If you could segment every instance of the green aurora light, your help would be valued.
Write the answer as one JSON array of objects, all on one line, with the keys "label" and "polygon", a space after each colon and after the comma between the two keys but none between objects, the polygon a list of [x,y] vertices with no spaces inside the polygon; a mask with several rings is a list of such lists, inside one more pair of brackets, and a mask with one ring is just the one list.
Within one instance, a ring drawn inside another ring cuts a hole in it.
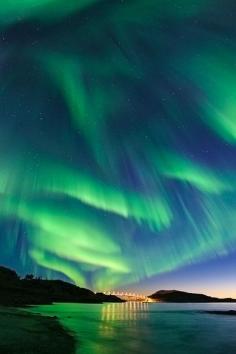
[{"label": "green aurora light", "polygon": [[[235,158],[236,124],[236,90],[235,53],[236,25],[229,19],[234,7],[233,1],[149,0],[112,1],[80,0],[8,0],[0,5],[0,26],[2,34],[0,61],[1,78],[0,137],[0,187],[1,199],[0,212],[3,237],[1,237],[1,255],[7,262],[14,255],[14,265],[25,272],[33,269],[44,274],[56,275],[60,273],[79,285],[101,290],[138,282],[146,278],[206,259],[229,254],[236,249],[236,237],[233,232],[236,221],[236,169]],[[221,10],[227,5],[228,9],[222,17]]]}]

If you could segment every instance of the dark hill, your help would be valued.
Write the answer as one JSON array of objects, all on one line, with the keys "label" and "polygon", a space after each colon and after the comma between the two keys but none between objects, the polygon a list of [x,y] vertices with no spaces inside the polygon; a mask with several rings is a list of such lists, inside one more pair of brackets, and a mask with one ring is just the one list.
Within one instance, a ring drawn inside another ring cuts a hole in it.
[{"label": "dark hill", "polygon": [[236,302],[236,300],[231,298],[223,299],[208,296],[203,294],[191,293],[175,290],[161,290],[149,296],[151,298],[157,301],[163,302],[184,303],[200,303],[219,302]]},{"label": "dark hill", "polygon": [[16,272],[3,266],[0,266],[0,282],[9,282],[18,280],[19,278]]},{"label": "dark hill", "polygon": [[115,296],[107,296],[103,294],[96,294],[91,291],[60,280],[52,280],[34,279],[32,275],[28,276],[24,279],[20,279],[16,272],[4,267],[0,267],[0,305],[18,306],[34,304],[50,304],[53,302],[67,302],[90,303],[113,302],[122,302],[122,300]]}]

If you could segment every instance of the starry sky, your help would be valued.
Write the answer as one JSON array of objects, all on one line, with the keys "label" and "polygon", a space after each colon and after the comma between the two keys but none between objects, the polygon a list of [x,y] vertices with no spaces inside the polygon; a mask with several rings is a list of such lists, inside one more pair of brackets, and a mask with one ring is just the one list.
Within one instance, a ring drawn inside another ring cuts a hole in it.
[{"label": "starry sky", "polygon": [[0,6],[0,194],[0,263],[13,268],[23,275],[30,272],[44,277],[65,279],[94,290],[129,289],[149,293],[161,288],[175,288],[223,296],[236,296],[236,58],[236,3],[232,0],[6,0]]}]

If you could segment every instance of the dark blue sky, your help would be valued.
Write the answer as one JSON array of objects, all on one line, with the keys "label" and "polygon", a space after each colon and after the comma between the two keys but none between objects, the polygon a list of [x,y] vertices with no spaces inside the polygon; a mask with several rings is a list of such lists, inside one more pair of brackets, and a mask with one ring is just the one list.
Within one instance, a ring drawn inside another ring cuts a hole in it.
[{"label": "dark blue sky", "polygon": [[68,1],[38,0],[38,6],[33,6],[35,1],[24,0],[19,4],[0,4],[0,72],[1,76],[0,107],[0,189],[1,196],[0,215],[0,262],[22,273],[33,272],[42,276],[63,278],[95,290],[134,289],[148,293],[161,288],[175,288],[223,296],[236,296],[235,280],[236,224],[236,90],[236,39],[235,2],[230,0],[172,0],[160,1],[152,0],[108,1],[102,0],[72,1],[68,7]]}]

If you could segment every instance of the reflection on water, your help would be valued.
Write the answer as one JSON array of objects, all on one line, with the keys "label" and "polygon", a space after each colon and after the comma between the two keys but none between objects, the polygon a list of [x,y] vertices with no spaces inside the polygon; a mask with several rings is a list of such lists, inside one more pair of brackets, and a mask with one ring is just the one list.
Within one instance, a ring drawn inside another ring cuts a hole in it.
[{"label": "reflection on water", "polygon": [[171,304],[131,302],[126,303],[94,305],[88,304],[61,304],[38,306],[31,309],[31,311],[40,313],[46,315],[57,316],[64,327],[71,331],[77,341],[77,354],[144,354],[204,354],[208,351],[215,354],[236,354],[236,317],[211,315],[201,312],[201,310],[218,309],[236,309],[236,304]]},{"label": "reflection on water", "polygon": [[115,337],[116,333],[115,332],[117,328],[112,321],[125,321],[125,327],[132,326],[133,330],[136,323],[134,322],[147,319],[148,304],[140,302],[127,302],[122,304],[111,303],[106,305],[102,307],[101,321],[99,327],[100,336],[105,337]]},{"label": "reflection on water", "polygon": [[134,321],[147,318],[148,304],[149,303],[135,302],[127,302],[119,304],[115,303],[111,303],[106,305],[102,307],[102,311],[101,320],[103,322],[117,321],[118,320],[123,321],[121,320],[126,321],[126,323],[132,322],[132,326]]}]

